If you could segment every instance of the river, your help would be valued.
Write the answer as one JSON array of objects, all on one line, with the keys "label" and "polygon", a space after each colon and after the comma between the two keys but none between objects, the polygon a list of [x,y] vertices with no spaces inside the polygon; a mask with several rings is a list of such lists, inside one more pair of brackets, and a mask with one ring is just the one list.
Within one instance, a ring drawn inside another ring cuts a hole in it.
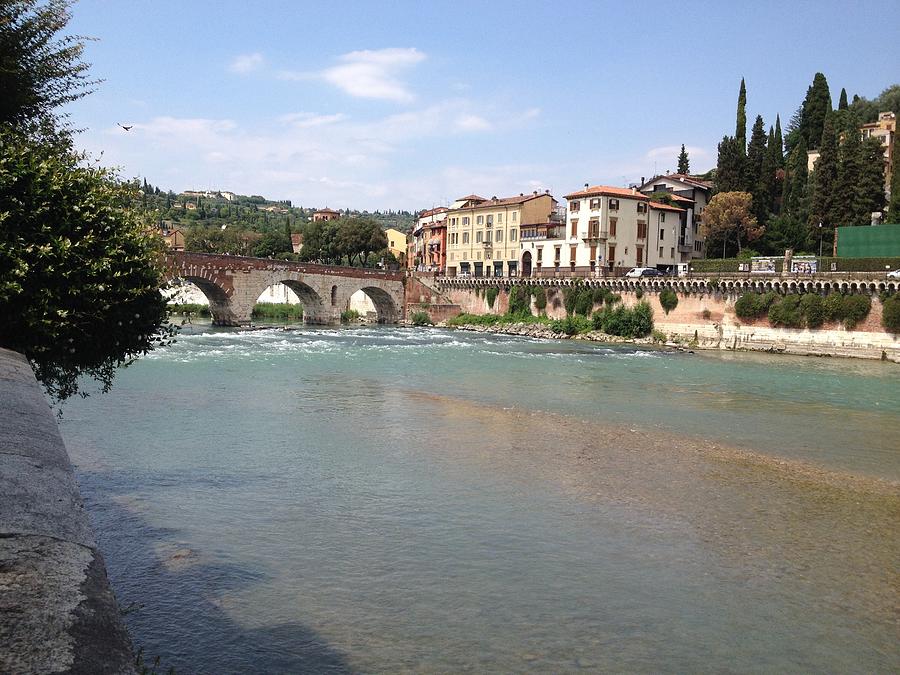
[{"label": "river", "polygon": [[152,353],[119,373],[112,392],[65,404],[61,426],[111,578],[136,645],[179,673],[410,672],[773,672],[898,672],[897,626],[900,584],[900,367],[886,363],[715,352],[694,354],[427,329],[365,328],[238,331],[190,325],[174,346]]}]

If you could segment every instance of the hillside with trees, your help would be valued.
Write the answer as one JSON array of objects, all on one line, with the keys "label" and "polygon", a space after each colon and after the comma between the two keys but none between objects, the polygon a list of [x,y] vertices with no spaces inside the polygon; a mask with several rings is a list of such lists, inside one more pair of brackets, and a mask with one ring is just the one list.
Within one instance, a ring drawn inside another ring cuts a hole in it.
[{"label": "hillside with trees", "polygon": [[[842,89],[835,109],[825,74],[816,73],[801,104],[791,117],[783,133],[780,114],[768,128],[762,115],[756,115],[747,141],[747,87],[742,78],[739,90],[734,135],[724,137],[719,144],[715,180],[718,193],[745,193],[751,195],[747,213],[755,219],[755,242],[740,238],[727,241],[728,231],[720,227],[707,229],[709,252],[722,250],[725,255],[765,253],[780,254],[788,247],[800,252],[830,251],[836,227],[846,225],[869,225],[872,212],[884,211],[888,205],[885,198],[883,148],[878,138],[861,138],[860,125],[876,121],[879,112],[892,111],[900,116],[900,85],[891,85],[872,101],[856,95],[849,102],[846,90]],[[900,198],[893,189],[894,201],[886,212],[887,222],[900,220]],[[813,171],[808,171],[808,153],[811,149],[819,152]],[[897,171],[892,178],[897,182]]]}]

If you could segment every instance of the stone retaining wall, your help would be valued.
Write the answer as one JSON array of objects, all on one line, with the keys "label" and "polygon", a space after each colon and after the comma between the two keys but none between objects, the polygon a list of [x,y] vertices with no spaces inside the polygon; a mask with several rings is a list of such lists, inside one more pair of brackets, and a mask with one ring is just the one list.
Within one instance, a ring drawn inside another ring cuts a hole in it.
[{"label": "stone retaining wall", "polygon": [[26,359],[18,353],[0,348],[0,673],[134,673],[132,647],[108,580],[102,556],[98,551],[56,420]]}]

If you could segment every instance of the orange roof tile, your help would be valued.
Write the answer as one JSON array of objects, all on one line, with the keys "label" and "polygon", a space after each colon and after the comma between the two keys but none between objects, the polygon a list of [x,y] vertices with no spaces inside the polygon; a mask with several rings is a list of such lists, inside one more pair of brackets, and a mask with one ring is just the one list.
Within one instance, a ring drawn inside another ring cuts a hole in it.
[{"label": "orange roof tile", "polygon": [[685,210],[680,208],[669,205],[664,203],[651,201],[649,205],[652,208],[660,210],[664,210],[680,212],[684,212]]},{"label": "orange roof tile", "polygon": [[607,186],[593,186],[564,196],[566,199],[590,197],[595,196],[604,196],[633,199],[643,201],[649,201],[649,197],[630,188],[622,188]]}]

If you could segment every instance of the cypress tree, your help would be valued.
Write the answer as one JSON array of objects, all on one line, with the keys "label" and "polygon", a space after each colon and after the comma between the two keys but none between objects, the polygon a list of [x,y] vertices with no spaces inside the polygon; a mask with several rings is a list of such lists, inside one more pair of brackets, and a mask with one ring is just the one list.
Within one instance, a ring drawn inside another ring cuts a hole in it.
[{"label": "cypress tree", "polygon": [[892,153],[894,160],[894,166],[891,178],[890,189],[890,201],[885,222],[900,223],[900,158],[900,134],[895,133],[893,142]]},{"label": "cypress tree", "polygon": [[808,220],[809,210],[808,190],[809,186],[808,163],[808,155],[805,143],[802,138],[792,152],[788,163],[785,181],[785,188],[783,213],[793,217],[805,226]]},{"label": "cypress tree", "polygon": [[[853,129],[855,122],[855,117],[850,124],[850,128],[844,132],[842,141],[839,147],[838,177],[833,196],[833,211],[835,219],[834,225],[861,225],[856,199],[857,185],[860,179],[862,158],[861,139],[859,131]],[[818,171],[818,163],[816,169]]]},{"label": "cypress tree", "polygon": [[839,102],[838,106],[838,110],[845,110],[849,108],[848,103],[847,94],[845,88],[842,88],[840,94]]},{"label": "cypress tree", "polygon": [[753,193],[757,186],[761,176],[763,160],[767,152],[766,144],[767,138],[764,128],[763,118],[758,115],[752,128],[750,141],[747,150],[746,191]]},{"label": "cypress tree", "polygon": [[740,87],[737,108],[735,140],[737,140],[742,153],[746,151],[747,144],[746,135],[746,90],[744,78],[742,77]]},{"label": "cypress tree", "polygon": [[775,158],[777,168],[784,168],[785,164],[784,151],[784,144],[780,120],[780,115],[776,115],[776,122],[774,132],[774,147],[770,146],[770,150]]},{"label": "cypress tree", "polygon": [[767,165],[766,170],[769,176],[769,181],[767,185],[770,192],[769,208],[773,214],[777,214],[781,212],[781,193],[783,189],[784,172],[780,170],[783,164],[783,157],[781,148],[775,129],[770,127],[769,136],[767,146]]},{"label": "cypress tree", "polygon": [[718,146],[718,157],[716,175],[716,183],[717,191],[722,192],[742,191],[745,182],[743,169],[744,161],[744,156],[738,141],[734,137],[725,136]]},{"label": "cypress tree", "polygon": [[689,165],[689,158],[685,148],[685,144],[682,144],[680,153],[677,161],[678,173],[688,175],[690,170]]},{"label": "cypress tree", "polygon": [[870,137],[859,143],[859,171],[853,198],[853,208],[856,220],[855,224],[866,225],[871,222],[871,213],[883,211],[885,204],[885,177],[884,173],[885,165],[884,150],[879,139],[875,137]]},{"label": "cypress tree", "polygon": [[808,148],[818,148],[822,137],[826,118],[832,110],[832,105],[829,88],[825,76],[821,73],[816,73],[812,85],[808,90],[807,96],[803,104],[802,125]]},{"label": "cypress tree", "polygon": [[826,244],[833,240],[833,229],[839,222],[840,214],[835,201],[837,191],[839,175],[839,152],[837,134],[833,126],[832,117],[828,116],[825,121],[819,147],[820,155],[814,166],[812,177],[812,190],[808,222],[811,229],[818,229],[821,222],[822,228],[819,234]]}]

